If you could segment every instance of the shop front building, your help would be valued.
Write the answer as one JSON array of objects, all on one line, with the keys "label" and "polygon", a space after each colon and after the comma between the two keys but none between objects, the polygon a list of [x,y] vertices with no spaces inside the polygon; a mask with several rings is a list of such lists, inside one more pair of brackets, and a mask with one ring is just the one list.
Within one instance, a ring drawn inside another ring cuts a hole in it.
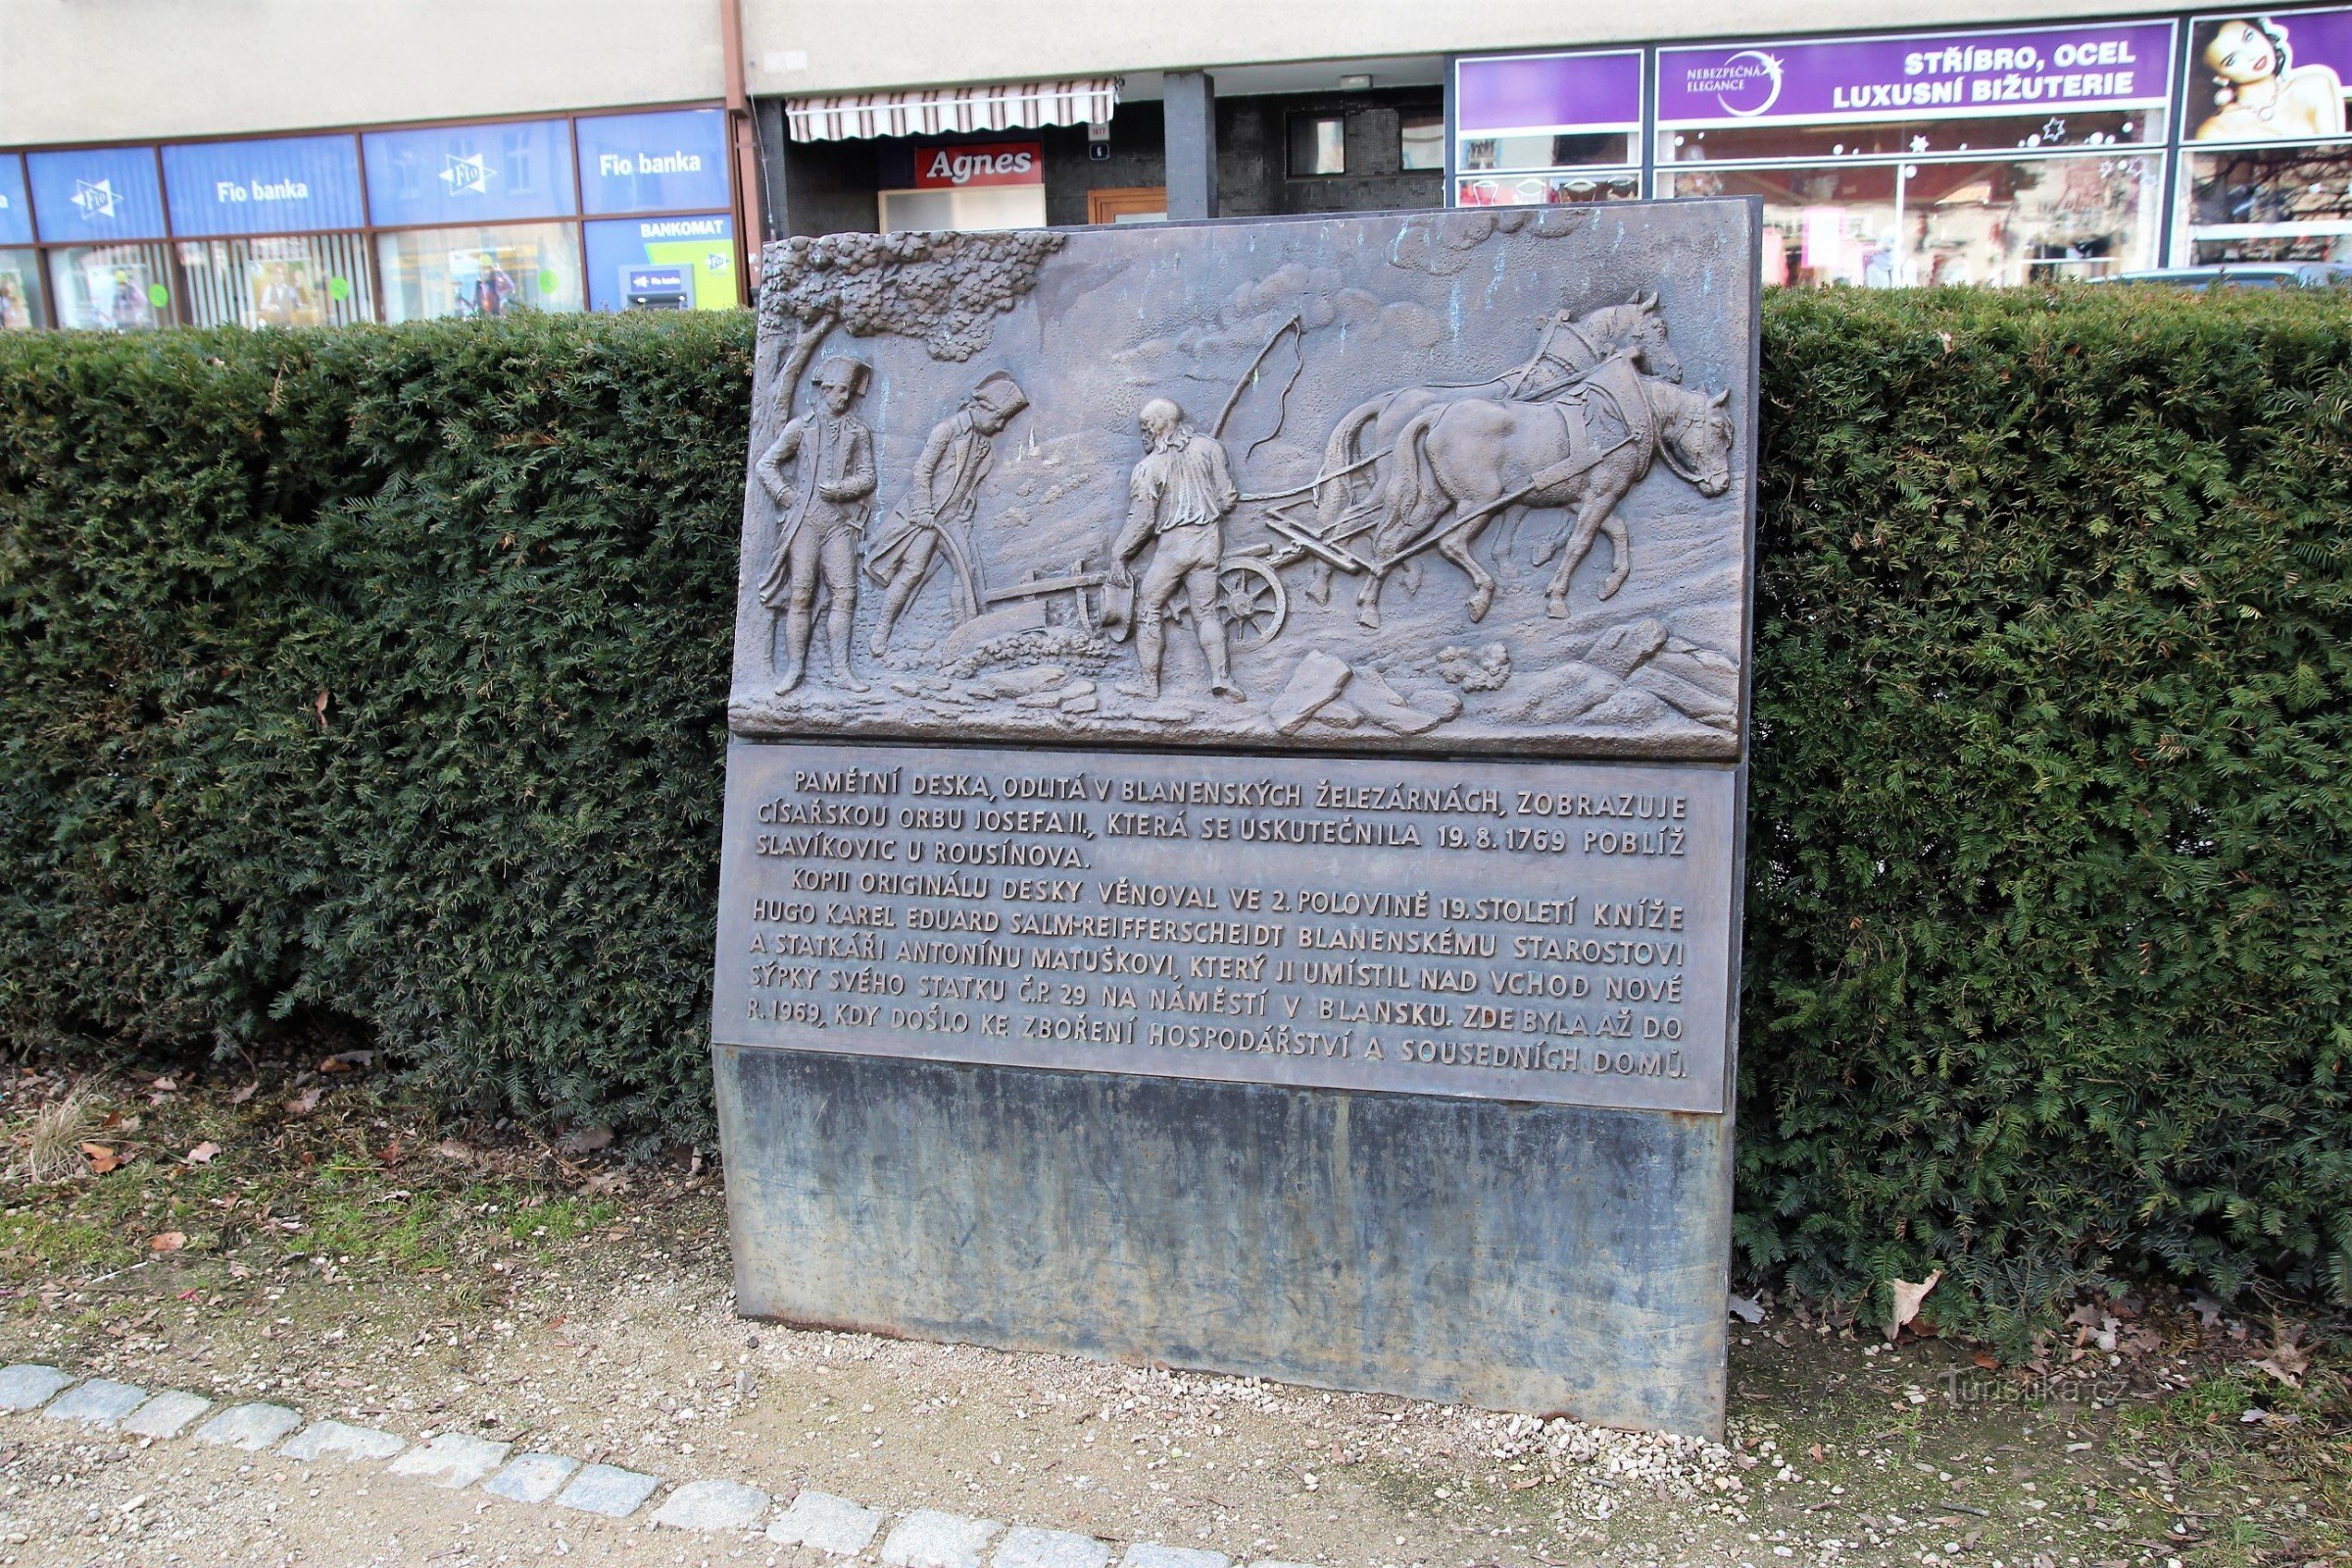
[{"label": "shop front building", "polygon": [[285,326],[505,315],[519,310],[725,309],[744,301],[734,184],[720,110],[691,106],[268,137],[0,152],[0,326],[126,330],[166,324]]},{"label": "shop front building", "polygon": [[1178,73],[766,100],[760,103],[767,211],[779,234],[929,228],[967,229],[1154,221],[1170,217],[1169,170],[1193,166],[1206,208],[1177,216],[1242,216],[1439,207],[1445,204],[1445,57],[1435,56]]},{"label": "shop front building", "polygon": [[2114,18],[2082,23],[1471,55],[1453,62],[1448,198],[1456,206],[1549,204],[1674,196],[1755,195],[1765,205],[1768,284],[2016,284],[2228,262],[2352,261],[2352,138],[2346,137],[2346,76],[2352,76],[2352,7]]}]

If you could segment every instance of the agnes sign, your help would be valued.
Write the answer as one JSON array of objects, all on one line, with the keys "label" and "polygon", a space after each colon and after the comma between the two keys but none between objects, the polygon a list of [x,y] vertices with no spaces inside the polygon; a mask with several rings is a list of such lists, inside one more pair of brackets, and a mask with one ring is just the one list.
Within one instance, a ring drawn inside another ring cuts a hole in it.
[{"label": "agnes sign", "polygon": [[920,189],[946,189],[974,187],[1034,185],[1043,183],[1042,146],[1038,142],[916,146],[914,150],[914,187]]}]

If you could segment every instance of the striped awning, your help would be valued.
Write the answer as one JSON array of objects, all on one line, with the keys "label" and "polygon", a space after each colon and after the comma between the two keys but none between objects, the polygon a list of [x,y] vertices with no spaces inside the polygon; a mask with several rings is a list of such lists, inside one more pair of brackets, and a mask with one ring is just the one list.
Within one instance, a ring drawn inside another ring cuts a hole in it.
[{"label": "striped awning", "polygon": [[785,102],[790,135],[796,142],[987,131],[1108,122],[1116,108],[1120,77],[1102,77],[793,98]]}]

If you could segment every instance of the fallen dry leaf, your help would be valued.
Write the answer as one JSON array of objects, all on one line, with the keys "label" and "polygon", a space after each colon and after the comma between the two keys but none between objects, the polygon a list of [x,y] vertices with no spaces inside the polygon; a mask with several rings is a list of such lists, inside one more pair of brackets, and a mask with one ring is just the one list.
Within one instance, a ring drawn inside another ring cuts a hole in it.
[{"label": "fallen dry leaf", "polygon": [[2291,1370],[2276,1356],[2255,1361],[2252,1365],[2290,1387],[2300,1387],[2301,1367],[2297,1366]]},{"label": "fallen dry leaf", "polygon": [[1977,1351],[1973,1357],[1974,1363],[1979,1367],[1985,1370],[1997,1370],[2001,1364],[1998,1356],[1986,1351]]},{"label": "fallen dry leaf", "polygon": [[185,1237],[183,1233],[175,1232],[165,1232],[151,1238],[149,1245],[151,1250],[157,1252],[176,1251],[185,1245]]},{"label": "fallen dry leaf", "polygon": [[364,1069],[372,1063],[374,1052],[366,1050],[355,1050],[334,1054],[323,1059],[319,1065],[319,1071],[326,1073],[339,1073]]},{"label": "fallen dry leaf", "polygon": [[85,1141],[79,1147],[93,1173],[102,1175],[114,1171],[123,1162],[115,1150],[107,1146]]},{"label": "fallen dry leaf", "polygon": [[322,1093],[321,1086],[313,1085],[285,1103],[285,1109],[290,1116],[299,1117],[307,1115],[317,1107]]},{"label": "fallen dry leaf", "polygon": [[221,1152],[220,1147],[207,1140],[192,1149],[183,1156],[185,1163],[192,1165],[207,1164]]},{"label": "fallen dry leaf", "polygon": [[1894,1342],[1902,1328],[1910,1324],[1917,1316],[1925,1298],[1940,1279],[1941,1273],[1939,1269],[1931,1273],[1924,1282],[1914,1283],[1896,1279],[1888,1281],[1894,1309],[1886,1330],[1887,1341]]},{"label": "fallen dry leaf", "polygon": [[250,1101],[258,1090],[258,1080],[233,1091],[227,1098],[228,1103],[233,1105],[242,1104]]}]

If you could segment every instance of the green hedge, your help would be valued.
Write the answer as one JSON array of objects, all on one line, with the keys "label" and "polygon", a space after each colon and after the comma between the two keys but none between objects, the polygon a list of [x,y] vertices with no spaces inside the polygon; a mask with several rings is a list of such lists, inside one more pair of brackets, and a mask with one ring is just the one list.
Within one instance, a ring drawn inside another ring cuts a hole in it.
[{"label": "green hedge", "polygon": [[[2352,984],[2352,316],[2330,299],[2082,294],[1779,295],[1768,306],[1757,735],[1740,1120],[1740,1246],[1754,1270],[1847,1298],[1942,1265],[1968,1290],[1938,1295],[1948,1319],[2013,1330],[2101,1273],[2162,1272],[2228,1293],[2256,1277],[2352,1299],[2347,986]],[[257,1037],[356,1018],[451,1101],[671,1137],[707,1137],[707,975],[751,324],[737,317],[139,337],[16,336],[0,357],[0,1036],[75,1053]]]}]

